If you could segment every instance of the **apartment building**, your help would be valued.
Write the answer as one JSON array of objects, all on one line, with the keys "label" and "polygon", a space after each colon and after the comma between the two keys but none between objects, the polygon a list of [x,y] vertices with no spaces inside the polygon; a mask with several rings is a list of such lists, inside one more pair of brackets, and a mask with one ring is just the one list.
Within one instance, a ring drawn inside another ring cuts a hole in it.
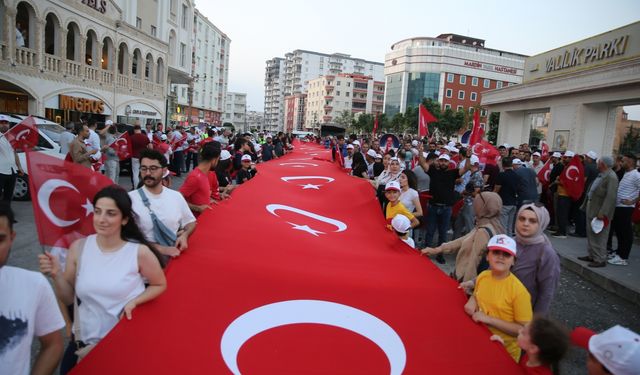
[{"label": "apartment building", "polygon": [[247,93],[227,92],[226,96],[224,117],[223,118],[223,123],[231,123],[237,132],[244,132],[249,131],[247,120]]},{"label": "apartment building", "polygon": [[269,131],[276,131],[282,129],[282,125],[284,117],[284,97],[283,93],[285,77],[284,71],[285,69],[285,59],[277,57],[266,61],[265,80],[264,124],[265,129]]}]

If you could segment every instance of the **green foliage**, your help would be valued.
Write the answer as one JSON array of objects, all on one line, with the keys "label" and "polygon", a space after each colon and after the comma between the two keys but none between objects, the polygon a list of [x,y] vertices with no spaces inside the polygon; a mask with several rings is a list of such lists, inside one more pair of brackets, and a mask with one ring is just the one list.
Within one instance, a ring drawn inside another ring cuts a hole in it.
[{"label": "green foliage", "polygon": [[354,117],[351,111],[347,110],[344,110],[338,114],[335,119],[335,122],[340,125],[345,127],[346,128],[352,125],[353,121],[354,121]]},{"label": "green foliage", "polygon": [[619,146],[618,154],[622,154],[629,153],[636,154],[640,153],[640,129],[634,129],[633,126],[629,126],[629,129],[625,135]]},{"label": "green foliage", "polygon": [[487,140],[491,143],[495,145],[497,144],[498,128],[499,121],[500,117],[500,113],[498,112],[493,112],[490,114],[489,121],[489,127],[486,133],[487,135]]}]

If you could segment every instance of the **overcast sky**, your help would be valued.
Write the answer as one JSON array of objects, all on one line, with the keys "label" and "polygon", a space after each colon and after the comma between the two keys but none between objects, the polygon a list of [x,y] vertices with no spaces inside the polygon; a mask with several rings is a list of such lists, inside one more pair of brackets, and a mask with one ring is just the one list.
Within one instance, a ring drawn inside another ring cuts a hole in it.
[{"label": "overcast sky", "polygon": [[[529,55],[544,52],[640,20],[640,0],[592,0],[476,1],[450,0],[446,1],[388,0],[326,0],[322,1],[282,0],[209,1],[196,0],[196,7],[231,39],[229,77],[229,91],[246,92],[250,110],[263,110],[265,61],[274,57],[283,57],[286,52],[303,49],[326,53],[338,52],[381,63],[392,44],[403,39],[419,36],[434,37],[443,33],[454,33],[485,39],[486,47]],[[640,106],[632,110],[634,118],[640,119]]]}]

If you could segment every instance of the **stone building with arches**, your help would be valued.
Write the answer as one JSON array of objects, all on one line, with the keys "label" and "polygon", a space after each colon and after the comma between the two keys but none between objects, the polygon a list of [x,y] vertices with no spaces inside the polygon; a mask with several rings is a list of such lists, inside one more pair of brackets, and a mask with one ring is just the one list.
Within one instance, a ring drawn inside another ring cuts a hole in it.
[{"label": "stone building with arches", "polygon": [[168,88],[172,83],[188,83],[191,67],[191,47],[184,47],[182,56],[180,48],[191,40],[194,5],[192,1],[166,0],[98,0],[94,1],[0,0],[0,112],[43,116],[57,122],[76,121],[83,115],[102,121],[109,119],[118,122],[165,122],[166,116]]}]

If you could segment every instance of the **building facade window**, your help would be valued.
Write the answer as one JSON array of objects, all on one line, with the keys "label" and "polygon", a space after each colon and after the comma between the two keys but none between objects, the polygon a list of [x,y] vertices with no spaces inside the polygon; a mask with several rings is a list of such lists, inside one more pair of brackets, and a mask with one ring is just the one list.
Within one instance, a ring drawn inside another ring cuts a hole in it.
[{"label": "building facade window", "polygon": [[459,90],[458,93],[458,99],[463,100],[465,97],[465,92],[463,90]]},{"label": "building facade window", "polygon": [[472,92],[470,95],[470,100],[472,101],[476,101],[477,99],[477,94],[476,92]]},{"label": "building facade window", "polygon": [[490,80],[488,79],[484,79],[483,83],[483,87],[485,88],[489,88],[490,86]]},{"label": "building facade window", "polygon": [[445,110],[451,109],[451,105],[449,104],[445,104],[444,109],[445,107]]},{"label": "building facade window", "polygon": [[449,83],[453,83],[454,81],[454,74],[451,73],[447,73],[447,82]]},{"label": "building facade window", "polygon": [[480,115],[483,117],[487,116],[487,110],[485,109],[481,109]]},{"label": "building facade window", "polygon": [[400,107],[401,95],[403,84],[402,79],[403,73],[394,73],[387,76],[386,95],[385,108],[384,112],[389,116],[393,116],[400,111]]},{"label": "building facade window", "polygon": [[142,19],[138,17],[136,17],[136,28],[141,29],[142,27]]},{"label": "building facade window", "polygon": [[496,86],[498,89],[502,88],[503,86],[503,82],[501,81],[497,81]]},{"label": "building facade window", "polygon": [[440,80],[441,76],[439,73],[421,73],[416,72],[408,74],[406,107],[416,107],[422,102],[423,98],[432,99],[436,101],[438,100]]},{"label": "building facade window", "polygon": [[478,77],[472,77],[472,86],[478,86],[479,81]]},{"label": "building facade window", "polygon": [[447,98],[451,98],[452,96],[452,89],[447,89],[446,92],[446,96]]},{"label": "building facade window", "polygon": [[180,46],[180,65],[181,67],[185,67],[186,63],[186,45],[183,43],[181,43]]},{"label": "building facade window", "polygon": [[182,23],[181,25],[183,29],[187,29],[188,21],[188,6],[184,4],[182,6]]},{"label": "building facade window", "polygon": [[462,105],[458,105],[456,110],[459,111],[463,110],[463,106]]},{"label": "building facade window", "polygon": [[152,36],[156,37],[157,35],[157,28],[155,26],[151,25],[150,28],[150,32]]},{"label": "building facade window", "polygon": [[466,83],[466,77],[467,79],[466,75],[460,75],[459,82],[461,85],[465,85]]}]

